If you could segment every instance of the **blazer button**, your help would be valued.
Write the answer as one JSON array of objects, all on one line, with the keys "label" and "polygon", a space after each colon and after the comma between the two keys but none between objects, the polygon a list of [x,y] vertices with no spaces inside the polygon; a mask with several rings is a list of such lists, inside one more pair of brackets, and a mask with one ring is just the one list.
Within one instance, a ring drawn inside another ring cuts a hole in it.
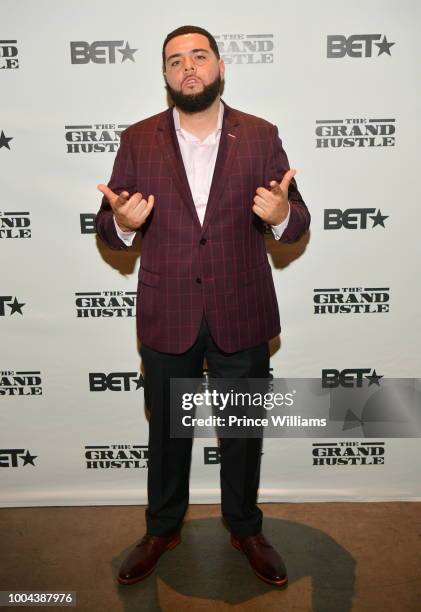
[{"label": "blazer button", "polygon": [[205,245],[207,241],[207,239],[203,238],[200,240],[200,245]]},{"label": "blazer button", "polygon": [[197,279],[196,277],[196,283],[200,284],[202,283],[202,279],[198,277]]}]

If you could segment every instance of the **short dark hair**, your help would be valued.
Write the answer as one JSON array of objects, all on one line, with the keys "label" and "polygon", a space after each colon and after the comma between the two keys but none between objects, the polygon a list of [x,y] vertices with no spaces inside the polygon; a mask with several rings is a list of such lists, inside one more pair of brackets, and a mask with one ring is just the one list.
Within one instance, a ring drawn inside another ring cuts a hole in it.
[{"label": "short dark hair", "polygon": [[220,59],[220,55],[217,43],[214,37],[206,30],[200,27],[196,26],[185,25],[178,28],[169,33],[166,37],[163,44],[162,51],[163,66],[165,71],[165,48],[169,41],[174,38],[181,35],[193,33],[197,33],[203,35],[208,39],[210,47],[213,51],[218,59]]}]

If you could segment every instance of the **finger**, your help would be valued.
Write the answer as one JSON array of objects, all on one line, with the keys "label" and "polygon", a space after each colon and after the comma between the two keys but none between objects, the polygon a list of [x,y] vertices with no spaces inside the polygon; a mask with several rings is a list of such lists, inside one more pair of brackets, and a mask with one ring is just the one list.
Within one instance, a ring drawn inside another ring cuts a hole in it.
[{"label": "finger", "polygon": [[143,209],[140,214],[138,218],[139,222],[142,224],[149,215],[153,207],[154,203],[154,195],[149,195],[147,202],[146,200],[142,200]]},{"label": "finger", "polygon": [[289,185],[292,179],[295,175],[297,170],[293,169],[289,169],[285,174],[279,186],[283,189],[288,190]]},{"label": "finger", "polygon": [[146,218],[150,213],[153,207],[154,203],[154,197],[153,195],[149,195],[148,200],[144,200],[145,204],[145,207],[143,213],[145,217]]},{"label": "finger", "polygon": [[281,193],[281,189],[280,184],[276,181],[274,180],[270,182],[271,192],[272,194],[276,195],[280,195]]},{"label": "finger", "polygon": [[262,197],[264,198],[270,196],[271,192],[270,190],[264,188],[264,187],[260,187],[256,189],[256,193]]},{"label": "finger", "polygon": [[264,218],[266,215],[267,214],[265,210],[263,210],[260,206],[256,205],[255,204],[252,208],[253,212],[258,216],[264,220]]},{"label": "finger", "polygon": [[258,206],[264,210],[266,210],[267,209],[268,203],[265,199],[258,195],[256,195],[253,200],[254,203]]},{"label": "finger", "polygon": [[97,187],[98,190],[103,193],[104,196],[108,199],[110,203],[118,197],[110,188],[104,184],[98,184]]},{"label": "finger", "polygon": [[113,209],[119,208],[126,202],[129,195],[128,192],[124,191],[119,195],[115,193],[107,186],[103,184],[100,184],[96,186],[98,190],[101,191],[108,200],[110,204]]},{"label": "finger", "polygon": [[113,205],[112,203],[113,208],[121,209],[119,208],[121,208],[128,202],[129,194],[127,191],[122,191],[114,201]]},{"label": "finger", "polygon": [[142,193],[138,192],[136,192],[129,198],[128,202],[130,203],[134,203],[136,204],[142,201],[143,197]]},{"label": "finger", "polygon": [[112,206],[114,212],[126,216],[136,210],[137,205],[141,200],[143,196],[139,193],[134,193],[129,199],[129,194],[126,192],[122,192],[115,202]]},{"label": "finger", "polygon": [[118,214],[122,216],[124,225],[131,227],[140,227],[149,213],[149,209],[145,215],[145,210],[148,204],[146,200],[142,198],[142,194],[138,193],[135,193],[126,203],[126,205],[119,209]]},{"label": "finger", "polygon": [[135,210],[138,208],[143,199],[143,195],[141,193],[137,192],[131,196],[125,203],[121,210],[123,212],[127,212]]}]

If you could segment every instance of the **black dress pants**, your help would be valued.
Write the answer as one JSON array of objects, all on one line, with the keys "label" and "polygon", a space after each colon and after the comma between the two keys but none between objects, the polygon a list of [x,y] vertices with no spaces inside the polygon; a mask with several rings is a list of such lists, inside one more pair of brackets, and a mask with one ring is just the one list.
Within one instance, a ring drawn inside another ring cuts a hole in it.
[{"label": "black dress pants", "polygon": [[[223,353],[212,339],[205,319],[203,318],[198,337],[192,347],[183,354],[162,353],[142,344],[141,353],[145,376],[145,400],[150,411],[149,434],[148,503],[146,511],[147,532],[152,535],[170,535],[180,528],[188,505],[189,495],[189,481],[192,445],[192,438],[170,438],[170,378],[202,378],[203,361],[206,356],[210,378],[267,378],[269,374],[269,349],[266,343],[234,353]],[[231,532],[239,536],[254,535],[260,532],[262,527],[262,512],[256,505],[260,474],[262,438],[236,439],[220,438],[221,461],[220,474],[222,515]]]}]

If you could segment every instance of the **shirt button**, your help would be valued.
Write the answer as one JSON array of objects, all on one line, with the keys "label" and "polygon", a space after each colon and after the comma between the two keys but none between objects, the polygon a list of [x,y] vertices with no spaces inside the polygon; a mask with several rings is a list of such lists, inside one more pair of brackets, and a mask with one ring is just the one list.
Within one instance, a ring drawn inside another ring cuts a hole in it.
[{"label": "shirt button", "polygon": [[207,239],[203,238],[200,240],[200,245],[205,245],[207,241]]},{"label": "shirt button", "polygon": [[202,283],[202,279],[198,277],[197,279],[196,277],[196,283],[200,284]]}]

